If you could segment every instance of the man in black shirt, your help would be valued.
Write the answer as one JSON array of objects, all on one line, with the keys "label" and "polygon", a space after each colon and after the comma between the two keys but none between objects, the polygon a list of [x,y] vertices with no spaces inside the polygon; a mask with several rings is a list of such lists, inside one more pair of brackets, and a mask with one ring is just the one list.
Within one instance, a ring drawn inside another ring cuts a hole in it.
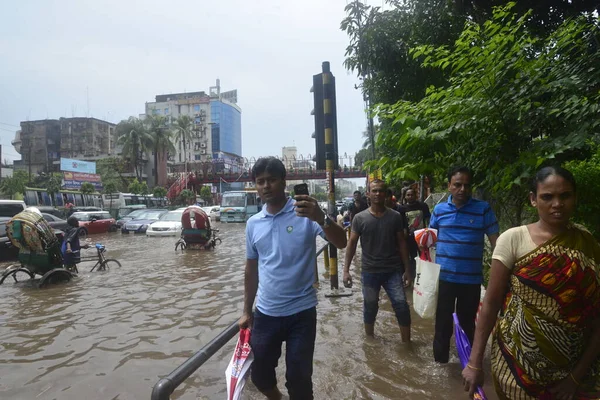
[{"label": "man in black shirt", "polygon": [[367,203],[364,201],[361,192],[357,190],[353,194],[354,202],[349,205],[348,210],[349,217],[351,222],[356,214],[367,209],[368,207]]},{"label": "man in black shirt", "polygon": [[418,247],[413,233],[417,230],[422,229],[428,226],[431,215],[429,208],[425,203],[418,200],[416,190],[412,188],[408,188],[405,193],[404,204],[398,207],[398,211],[404,214],[407,220],[408,232],[408,236],[407,240],[410,254],[412,276],[415,276],[416,263],[415,258],[418,254]]}]

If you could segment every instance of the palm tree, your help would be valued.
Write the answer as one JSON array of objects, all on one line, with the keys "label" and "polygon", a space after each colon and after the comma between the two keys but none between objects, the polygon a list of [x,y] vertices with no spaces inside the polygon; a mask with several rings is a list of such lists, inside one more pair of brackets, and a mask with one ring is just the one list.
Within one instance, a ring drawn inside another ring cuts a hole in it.
[{"label": "palm tree", "polygon": [[117,138],[117,144],[122,145],[122,153],[124,158],[128,158],[134,167],[136,178],[141,181],[142,177],[142,173],[141,169],[142,161],[142,154],[147,152],[151,140],[145,125],[140,119],[131,116],[129,119],[121,121],[116,128]]},{"label": "palm tree", "polygon": [[158,115],[151,115],[146,118],[148,132],[150,136],[152,150],[154,154],[154,164],[155,166],[154,171],[155,185],[158,184],[158,161],[165,161],[168,152],[175,153],[175,147],[172,141],[172,132],[168,129],[166,117]]},{"label": "palm tree", "polygon": [[175,141],[181,141],[183,145],[184,161],[184,168],[185,174],[187,177],[187,159],[186,144],[191,142],[194,136],[193,127],[193,121],[191,117],[187,115],[180,115],[175,122],[174,127]]}]

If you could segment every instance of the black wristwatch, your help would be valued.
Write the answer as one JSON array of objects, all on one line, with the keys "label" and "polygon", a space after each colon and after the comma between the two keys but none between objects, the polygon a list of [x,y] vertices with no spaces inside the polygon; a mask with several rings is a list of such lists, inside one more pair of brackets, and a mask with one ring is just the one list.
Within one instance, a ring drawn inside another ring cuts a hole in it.
[{"label": "black wristwatch", "polygon": [[331,225],[331,221],[330,217],[326,214],[324,214],[324,218],[323,223],[318,224],[324,229],[327,228]]}]

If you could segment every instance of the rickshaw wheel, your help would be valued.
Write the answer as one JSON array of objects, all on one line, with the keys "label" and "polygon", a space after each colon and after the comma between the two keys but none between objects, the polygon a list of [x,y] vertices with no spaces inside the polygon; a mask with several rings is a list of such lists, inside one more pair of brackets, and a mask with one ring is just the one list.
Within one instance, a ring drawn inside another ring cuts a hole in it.
[{"label": "rickshaw wheel", "polygon": [[114,259],[106,259],[98,266],[97,270],[100,271],[107,271],[111,269],[112,268],[118,268],[122,267],[121,263],[118,260]]},{"label": "rickshaw wheel", "polygon": [[44,287],[49,284],[53,284],[69,282],[74,275],[74,274],[64,268],[56,268],[51,270],[44,274],[40,280],[39,285],[40,288]]},{"label": "rickshaw wheel", "polygon": [[[26,268],[23,267],[19,264],[8,267],[3,273],[0,279],[0,284],[4,283],[5,279],[12,275],[15,284],[16,283],[35,278],[35,274],[30,271]],[[25,273],[26,277],[22,275]]]}]

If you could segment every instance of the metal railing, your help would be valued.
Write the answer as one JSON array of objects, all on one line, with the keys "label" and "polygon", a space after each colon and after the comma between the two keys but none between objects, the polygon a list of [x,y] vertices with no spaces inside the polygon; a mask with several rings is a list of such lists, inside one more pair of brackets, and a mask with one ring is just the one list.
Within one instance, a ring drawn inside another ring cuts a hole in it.
[{"label": "metal railing", "polygon": [[[172,393],[192,374],[233,338],[239,333],[238,321],[236,320],[210,342],[203,347],[197,352],[167,376],[161,379],[154,385],[151,396],[151,400],[169,400]],[[316,252],[317,257],[327,249],[327,243]]]}]

